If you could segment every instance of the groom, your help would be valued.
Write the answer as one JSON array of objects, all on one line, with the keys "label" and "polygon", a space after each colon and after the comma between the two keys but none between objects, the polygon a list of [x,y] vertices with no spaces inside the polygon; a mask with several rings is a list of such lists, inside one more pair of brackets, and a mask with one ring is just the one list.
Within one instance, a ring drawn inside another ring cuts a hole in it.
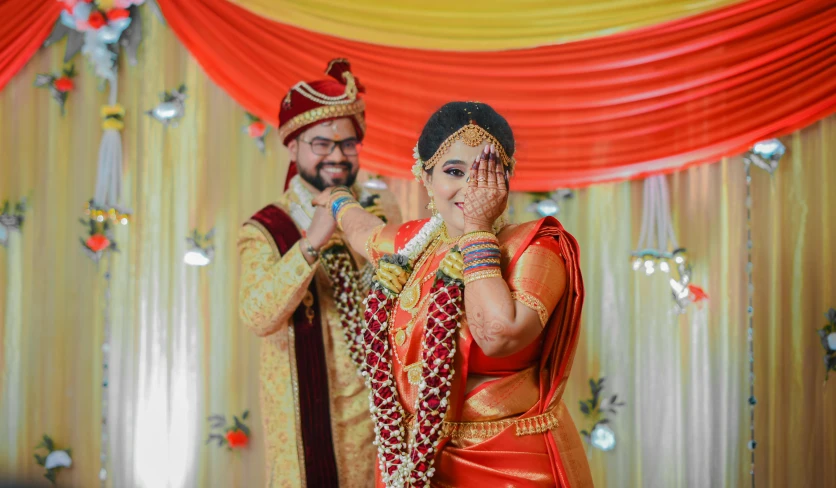
[{"label": "groom", "polygon": [[[328,186],[354,185],[359,168],[359,154],[365,130],[363,91],[345,59],[332,60],[325,72],[332,78],[294,85],[281,102],[279,135],[290,153],[291,165],[285,191],[276,202],[259,211],[242,227],[238,237],[241,265],[240,316],[247,327],[261,339],[260,392],[266,452],[267,486],[305,487],[334,486],[359,487],[373,485],[376,457],[372,424],[368,411],[368,393],[352,362],[343,331],[344,317],[338,312],[333,284],[346,279],[319,259],[322,252],[344,252],[357,271],[364,263],[342,246],[330,210],[312,206],[312,199]],[[364,195],[378,215],[389,213],[389,221],[400,221],[396,207],[384,212],[376,195]],[[343,287],[362,287],[359,273],[353,273]],[[364,197],[362,188],[353,187],[359,199]]]}]

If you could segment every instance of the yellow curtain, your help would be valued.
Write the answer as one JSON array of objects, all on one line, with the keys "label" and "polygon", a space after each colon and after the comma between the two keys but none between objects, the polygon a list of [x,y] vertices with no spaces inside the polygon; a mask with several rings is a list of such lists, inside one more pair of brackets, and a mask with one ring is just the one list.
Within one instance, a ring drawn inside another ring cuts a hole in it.
[{"label": "yellow curtain", "polygon": [[359,0],[350,2],[335,0],[231,0],[239,5],[267,18],[329,35],[376,44],[423,49],[466,51],[484,51],[528,48],[600,36],[642,27],[701,13],[730,4],[736,0],[630,0],[561,1],[535,0],[507,2],[483,2],[472,0],[454,2],[438,0],[408,0],[393,3],[381,0]]},{"label": "yellow curtain", "polygon": [[[122,65],[118,99],[128,110],[124,137],[126,204],[136,212],[132,224],[117,231],[121,252],[113,256],[111,365],[109,393],[110,487],[262,486],[263,478],[257,375],[257,341],[238,324],[236,228],[250,214],[282,192],[286,155],[271,132],[263,156],[243,132],[244,111],[208,80],[170,32],[150,17],[138,66]],[[748,367],[746,346],[744,169],[738,157],[670,176],[673,216],[679,240],[690,251],[695,281],[711,295],[708,304],[681,317],[670,315],[671,299],[665,280],[636,275],[630,268],[628,253],[637,242],[642,199],[640,182],[603,185],[584,190],[563,206],[559,217],[580,242],[587,293],[582,336],[566,400],[579,428],[588,427],[576,404],[588,395],[587,378],[607,375],[608,388],[628,403],[613,419],[619,445],[611,453],[589,453],[597,486],[748,486]],[[31,87],[36,73],[59,70],[64,46],[43,49],[0,95],[0,199],[33,196],[23,231],[0,254],[0,330],[5,346],[15,340],[20,354],[3,356],[3,389],[0,405],[0,472],[38,479],[43,472],[31,456],[42,433],[73,449],[74,466],[58,476],[63,486],[97,486],[99,469],[102,339],[106,261],[97,266],[84,257],[79,244],[83,203],[92,196],[101,130],[97,111],[107,97],[84,64],[63,118],[46,91]],[[836,477],[835,385],[823,385],[823,352],[815,333],[828,307],[836,305],[834,271],[836,160],[836,116],[785,139],[790,150],[773,178],[753,168],[753,227],[755,295],[757,477],[759,486],[823,486]],[[245,452],[231,453],[203,444],[208,432],[206,415],[239,413],[251,409],[252,445]],[[179,127],[165,129],[143,113],[158,103],[158,93],[183,83],[188,86],[187,114]],[[185,238],[195,226],[203,231],[216,227],[216,261],[203,269],[184,267]],[[416,183],[389,181],[409,217],[424,215],[425,193]],[[513,218],[529,220],[527,195],[513,196]]]},{"label": "yellow curtain", "polygon": [[[579,428],[589,428],[579,411],[577,401],[591,397],[586,379],[606,375],[607,391],[628,403],[613,419],[618,444],[614,452],[592,451],[590,458],[596,486],[663,486],[668,487],[751,486],[750,475],[748,384],[745,173],[744,163],[737,157],[670,175],[672,217],[680,246],[686,247],[693,266],[693,280],[711,296],[703,307],[693,305],[683,317],[673,314],[671,292],[664,275],[645,276],[631,270],[628,253],[636,246],[642,217],[642,185],[640,181],[596,186],[578,192],[576,198],[563,204],[559,219],[579,239],[586,292],[582,334],[566,398]],[[836,117],[831,117],[783,139],[789,149],[774,177],[752,167],[752,226],[754,297],[756,486],[828,486],[836,476],[836,425],[833,421],[836,387],[824,384],[824,351],[815,330],[825,325],[824,312],[836,305],[835,246]],[[515,219],[534,218],[525,212],[530,197],[514,196]]]},{"label": "yellow curtain", "polygon": [[[138,66],[121,65],[118,101],[127,108],[124,137],[125,204],[136,212],[130,225],[116,230],[120,252],[112,255],[112,326],[109,405],[110,487],[262,486],[263,476],[257,377],[258,341],[238,325],[236,235],[238,224],[282,192],[286,162],[275,137],[268,137],[264,156],[244,132],[245,111],[208,79],[169,29],[147,15]],[[98,486],[100,433],[102,343],[106,261],[96,265],[84,256],[80,243],[84,203],[93,196],[98,149],[101,137],[99,110],[106,97],[83,57],[75,58],[80,72],[64,118],[47,91],[32,87],[35,74],[60,70],[64,44],[41,50],[0,95],[0,200],[33,195],[20,238],[0,253],[0,311],[15,308],[8,300],[19,295],[22,330],[19,355],[3,367],[20,381],[19,394],[3,396],[0,433],[0,473],[40,479],[44,470],[35,464],[32,454],[43,433],[52,436],[59,447],[72,447],[74,466],[59,475],[59,486]],[[238,414],[251,410],[252,446],[242,454],[203,445],[208,433],[208,414]],[[188,87],[187,114],[178,127],[165,128],[143,113],[159,103],[159,93],[182,83]],[[195,227],[204,232],[215,226],[216,261],[204,269],[183,265],[187,237]],[[0,332],[9,337],[5,322]]]}]

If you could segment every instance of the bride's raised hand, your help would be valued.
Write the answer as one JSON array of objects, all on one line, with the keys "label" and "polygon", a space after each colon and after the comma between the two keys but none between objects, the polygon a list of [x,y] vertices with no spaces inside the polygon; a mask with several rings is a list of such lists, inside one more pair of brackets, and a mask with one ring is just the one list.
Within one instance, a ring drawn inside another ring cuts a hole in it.
[{"label": "bride's raised hand", "polygon": [[491,143],[480,154],[473,163],[468,181],[468,187],[465,194],[464,207],[465,232],[484,231],[491,231],[494,221],[500,217],[506,208],[508,197],[508,182],[506,172],[502,163],[498,161],[496,147]]}]

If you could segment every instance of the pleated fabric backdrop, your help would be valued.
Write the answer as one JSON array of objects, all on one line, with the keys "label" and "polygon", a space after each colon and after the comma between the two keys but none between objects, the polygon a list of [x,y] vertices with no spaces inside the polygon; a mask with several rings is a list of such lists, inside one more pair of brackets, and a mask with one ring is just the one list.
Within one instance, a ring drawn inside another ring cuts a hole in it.
[{"label": "pleated fabric backdrop", "polygon": [[[203,74],[171,32],[154,19],[147,22],[139,66],[123,66],[118,100],[128,109],[124,137],[126,204],[135,210],[134,222],[116,232],[122,251],[112,257],[112,327],[109,407],[110,487],[261,486],[263,474],[256,372],[258,342],[237,322],[236,226],[281,191],[286,166],[285,153],[271,133],[263,156],[243,132],[244,112]],[[662,277],[644,277],[631,271],[628,254],[636,242],[641,221],[641,182],[600,185],[579,192],[557,216],[580,241],[587,298],[582,336],[566,400],[580,428],[588,428],[576,404],[588,395],[588,378],[606,375],[610,393],[618,393],[628,404],[613,420],[619,446],[611,453],[589,453],[597,486],[749,486],[747,386],[744,169],[738,157],[670,176],[673,216],[680,242],[689,249],[696,281],[711,296],[708,304],[681,317],[672,315],[668,285]],[[58,476],[62,486],[97,486],[99,469],[101,348],[107,261],[97,266],[85,258],[80,247],[82,206],[92,196],[100,136],[99,105],[107,101],[89,71],[83,68],[63,119],[47,91],[31,87],[36,73],[58,70],[64,50],[60,45],[40,52],[0,95],[0,200],[32,196],[24,228],[0,254],[0,331],[3,337],[3,392],[0,401],[0,472],[40,478],[32,453],[42,433],[73,449],[74,466]],[[753,224],[755,293],[757,486],[822,486],[836,477],[836,421],[833,417],[836,386],[823,384],[822,350],[814,330],[823,325],[823,311],[836,304],[833,257],[836,174],[836,118],[832,117],[784,139],[790,149],[774,178],[753,168]],[[206,415],[239,413],[251,409],[252,445],[236,455],[206,445]],[[165,129],[142,113],[158,103],[158,93],[183,83],[188,86],[187,114],[179,127]],[[204,270],[182,265],[186,236],[196,227],[203,231],[216,227],[216,260]],[[389,180],[409,217],[422,216],[426,196],[414,182]],[[513,196],[515,219],[527,219],[528,195]]]}]

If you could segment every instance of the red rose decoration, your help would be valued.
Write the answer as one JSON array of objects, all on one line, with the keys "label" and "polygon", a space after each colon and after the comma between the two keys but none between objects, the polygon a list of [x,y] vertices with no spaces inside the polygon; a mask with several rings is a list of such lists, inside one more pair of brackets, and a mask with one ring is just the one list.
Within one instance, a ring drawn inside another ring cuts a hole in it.
[{"label": "red rose decoration", "polygon": [[248,442],[248,437],[246,433],[240,430],[231,430],[226,433],[226,439],[228,443],[231,448],[243,448],[247,446]]},{"label": "red rose decoration", "polygon": [[695,285],[688,285],[688,288],[693,297],[692,299],[694,303],[698,303],[709,298],[707,294],[705,293],[703,289]]},{"label": "red rose decoration", "polygon": [[265,135],[266,130],[266,126],[263,122],[259,121],[255,121],[248,126],[248,133],[251,138],[259,138]]},{"label": "red rose decoration", "polygon": [[104,26],[107,22],[103,14],[99,11],[95,11],[90,14],[88,19],[88,23],[92,29],[97,30]]},{"label": "red rose decoration", "polygon": [[74,83],[71,78],[66,76],[62,76],[64,77],[59,78],[54,81],[54,86],[57,91],[62,92],[71,92],[74,88]]},{"label": "red rose decoration", "polygon": [[99,252],[110,247],[111,243],[107,237],[101,234],[97,234],[92,236],[86,241],[86,245],[95,252]]},{"label": "red rose decoration", "polygon": [[123,8],[114,8],[109,10],[108,10],[106,15],[108,21],[113,21],[127,18],[131,15],[128,10]]}]

